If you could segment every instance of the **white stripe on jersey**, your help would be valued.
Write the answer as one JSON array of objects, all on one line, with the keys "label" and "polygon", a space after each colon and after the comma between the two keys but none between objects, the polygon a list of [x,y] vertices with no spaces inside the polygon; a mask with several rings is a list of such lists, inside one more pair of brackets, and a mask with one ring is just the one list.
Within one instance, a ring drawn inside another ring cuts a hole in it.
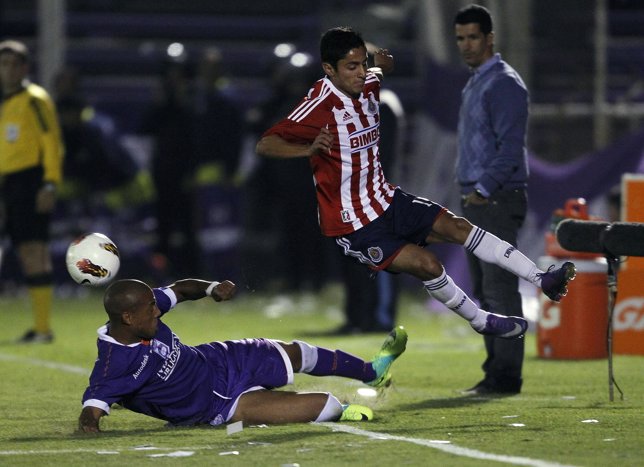
[{"label": "white stripe on jersey", "polygon": [[294,110],[287,118],[296,122],[300,121],[304,118],[317,106],[324,101],[324,100],[332,91],[329,87],[324,85],[324,82],[321,90],[320,95],[313,99],[305,100],[297,107]]},{"label": "white stripe on jersey", "polygon": [[[347,212],[348,217],[351,221],[353,229],[356,230],[364,226],[360,219],[356,216],[352,201],[351,180],[353,172],[352,165],[352,154],[350,150],[344,149],[342,143],[340,146],[341,150],[340,152],[341,162],[340,167],[341,171],[340,198],[343,212]],[[335,93],[342,101],[344,105],[343,108],[334,108],[333,111],[335,120],[337,124],[338,135],[339,141],[346,141],[349,139],[348,126],[343,124],[342,120],[347,108],[351,108],[352,104],[350,99],[342,94]],[[349,101],[349,106],[346,101]]]},{"label": "white stripe on jersey", "polygon": [[[332,86],[328,86],[340,100],[343,104],[342,108],[334,108],[333,113],[337,125],[340,144],[341,169],[342,173],[341,194],[342,209],[348,213],[353,230],[357,230],[365,225],[357,215],[352,202],[351,178],[353,173],[352,155],[356,153],[360,156],[359,185],[359,201],[363,212],[369,222],[375,220],[379,215],[373,205],[374,201],[384,210],[389,206],[383,190],[392,198],[393,192],[388,185],[383,184],[384,177],[377,177],[383,173],[377,154],[373,154],[375,143],[367,146],[363,149],[358,151],[351,147],[350,138],[369,128],[375,128],[380,125],[376,122],[375,114],[370,114],[368,108],[371,97],[361,99],[361,105],[360,112],[356,112],[353,100]],[[354,117],[351,123],[356,127],[354,134],[348,134],[348,126],[344,121],[344,115],[348,112]],[[374,75],[369,75],[367,82],[379,81]],[[367,179],[367,173],[371,167],[374,179]],[[361,117],[367,119],[367,125],[362,124]],[[369,194],[369,189],[373,190],[373,195]],[[368,161],[371,155],[372,162]]]},{"label": "white stripe on jersey", "polygon": [[379,81],[379,79],[376,74],[372,73],[371,73],[369,74],[368,74],[365,80],[365,84],[367,84],[371,83],[375,81]]},{"label": "white stripe on jersey", "polygon": [[334,137],[334,143],[330,154],[315,154],[310,159],[314,172],[314,179],[317,189],[320,224],[325,235],[335,236],[357,230],[374,220],[388,208],[396,188],[387,182],[383,173],[378,152],[379,132],[378,105],[379,79],[370,72],[366,80],[366,85],[360,97],[354,100],[342,92],[326,77],[316,82],[305,99],[300,102],[285,119],[275,126],[275,132],[293,140],[299,139],[311,142],[316,129],[327,127]]}]

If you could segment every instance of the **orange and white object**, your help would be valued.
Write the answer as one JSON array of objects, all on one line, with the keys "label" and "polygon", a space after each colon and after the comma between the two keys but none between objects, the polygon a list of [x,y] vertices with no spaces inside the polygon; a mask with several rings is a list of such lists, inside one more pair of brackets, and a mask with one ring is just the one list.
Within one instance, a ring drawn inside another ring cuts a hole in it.
[{"label": "orange and white object", "polygon": [[577,277],[568,284],[568,294],[559,303],[551,301],[544,295],[540,293],[540,304],[537,325],[537,351],[539,357],[554,359],[582,359],[605,358],[608,354],[607,344],[608,308],[607,275],[607,263],[605,258],[587,259],[545,257],[539,258],[539,267],[544,270],[552,263],[558,268],[565,260],[573,260],[577,269]]},{"label": "orange and white object", "polygon": [[[644,257],[632,257],[623,257],[617,279],[617,295],[613,320],[613,353],[618,354],[644,355]],[[621,220],[625,222],[635,222],[644,223],[644,174],[625,174],[622,179]]]}]

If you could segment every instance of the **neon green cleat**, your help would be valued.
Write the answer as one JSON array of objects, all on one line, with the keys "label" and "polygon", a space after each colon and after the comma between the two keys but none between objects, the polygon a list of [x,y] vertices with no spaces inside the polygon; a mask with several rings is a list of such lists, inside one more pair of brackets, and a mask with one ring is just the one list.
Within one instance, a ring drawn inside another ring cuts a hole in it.
[{"label": "neon green cleat", "polygon": [[339,420],[340,421],[368,421],[372,420],[374,416],[373,411],[369,408],[365,406],[354,404],[342,404],[343,411]]},{"label": "neon green cleat", "polygon": [[371,363],[376,373],[376,378],[365,384],[379,388],[389,386],[391,382],[391,375],[389,370],[394,360],[400,356],[405,351],[408,338],[407,333],[403,326],[398,326],[391,331],[385,340],[380,350]]}]

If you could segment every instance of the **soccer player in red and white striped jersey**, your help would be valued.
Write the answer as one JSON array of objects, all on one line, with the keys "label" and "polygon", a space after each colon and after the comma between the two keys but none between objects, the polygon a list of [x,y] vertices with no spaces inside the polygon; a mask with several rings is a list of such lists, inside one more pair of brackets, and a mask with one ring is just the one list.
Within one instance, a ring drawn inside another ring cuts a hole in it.
[{"label": "soccer player in red and white striped jersey", "polygon": [[[320,222],[323,233],[329,236],[338,236],[356,231],[383,214],[391,202],[395,188],[385,180],[378,156],[379,124],[378,104],[380,84],[377,74],[369,73],[350,82],[358,92],[357,100],[341,92],[327,77],[318,81],[305,99],[292,111],[290,115],[273,129],[274,134],[289,134],[289,128],[293,123],[300,134],[294,136],[301,138],[304,143],[310,138],[314,139],[323,127],[325,135],[337,142],[328,148],[326,157],[313,157],[311,161],[320,204]],[[357,59],[351,66],[362,68],[362,63]]]},{"label": "soccer player in red and white striped jersey", "polygon": [[257,145],[257,154],[268,157],[309,157],[317,194],[320,224],[324,235],[334,237],[344,253],[376,270],[408,273],[420,279],[430,295],[467,320],[476,332],[511,339],[522,337],[528,328],[527,321],[521,317],[496,315],[480,309],[449,277],[437,257],[425,247],[428,243],[447,242],[459,244],[484,261],[498,265],[544,289],[557,289],[564,293],[570,277],[559,270],[544,272],[512,245],[481,229],[432,201],[406,193],[386,180],[379,159],[379,100],[380,82],[384,74],[393,70],[393,58],[385,48],[374,54],[374,68],[368,68],[366,45],[360,34],[347,27],[329,29],[321,38],[320,47],[322,66],[325,76],[314,84],[307,95],[289,115],[265,132]]}]

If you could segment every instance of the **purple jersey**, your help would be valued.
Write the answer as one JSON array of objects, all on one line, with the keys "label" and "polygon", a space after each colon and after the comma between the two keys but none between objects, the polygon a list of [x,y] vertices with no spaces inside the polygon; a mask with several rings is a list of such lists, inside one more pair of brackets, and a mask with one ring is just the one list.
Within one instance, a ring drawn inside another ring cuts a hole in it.
[{"label": "purple jersey", "polygon": [[[97,407],[109,414],[110,404],[119,403],[130,410],[165,420],[177,425],[189,425],[203,423],[220,424],[232,417],[239,395],[254,389],[279,387],[293,382],[293,371],[289,360],[281,346],[268,339],[249,339],[238,341],[213,342],[196,346],[189,346],[182,343],[169,327],[159,320],[158,330],[152,341],[126,345],[120,344],[108,335],[108,324],[98,329],[98,356],[82,399],[83,405]],[[176,298],[171,288],[152,289],[162,316],[176,305]]]}]

